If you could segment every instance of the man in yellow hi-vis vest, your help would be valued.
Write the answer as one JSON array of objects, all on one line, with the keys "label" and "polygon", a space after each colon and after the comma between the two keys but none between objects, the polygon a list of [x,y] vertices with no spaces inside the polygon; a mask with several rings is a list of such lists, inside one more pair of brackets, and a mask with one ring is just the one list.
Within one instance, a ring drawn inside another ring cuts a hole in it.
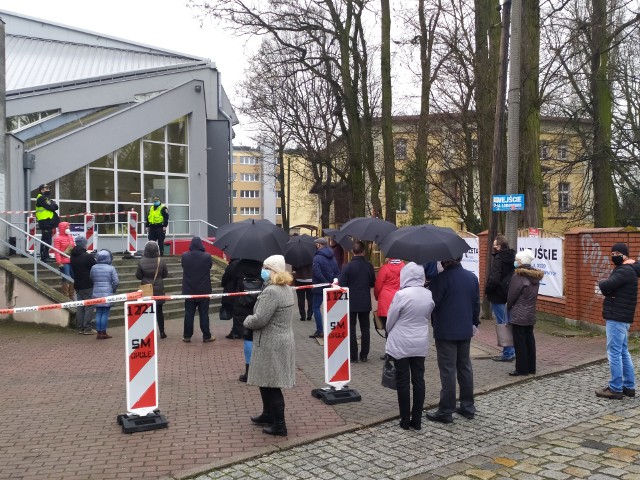
[{"label": "man in yellow hi-vis vest", "polygon": [[153,204],[150,208],[147,215],[146,231],[147,231],[149,241],[156,241],[159,247],[160,255],[163,256],[164,246],[164,241],[169,218],[169,213],[167,207],[160,202],[160,198],[157,196],[153,196]]},{"label": "man in yellow hi-vis vest", "polygon": [[36,199],[36,220],[41,231],[41,235],[40,254],[41,261],[46,262],[54,261],[49,256],[49,252],[52,241],[53,232],[60,220],[56,210],[58,210],[58,205],[49,198],[50,194],[50,187],[46,183],[39,186],[39,193]]}]

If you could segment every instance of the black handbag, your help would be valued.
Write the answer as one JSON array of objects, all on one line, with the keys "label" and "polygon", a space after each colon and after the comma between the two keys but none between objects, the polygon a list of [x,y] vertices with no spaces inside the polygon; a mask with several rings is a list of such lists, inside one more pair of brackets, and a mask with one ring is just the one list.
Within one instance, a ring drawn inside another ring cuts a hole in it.
[{"label": "black handbag", "polygon": [[231,320],[233,317],[233,305],[231,304],[221,304],[221,306],[219,312],[219,316],[220,320]]},{"label": "black handbag", "polygon": [[396,379],[396,371],[394,363],[390,359],[386,359],[383,365],[382,380],[381,382],[382,386],[393,390],[397,390]]}]

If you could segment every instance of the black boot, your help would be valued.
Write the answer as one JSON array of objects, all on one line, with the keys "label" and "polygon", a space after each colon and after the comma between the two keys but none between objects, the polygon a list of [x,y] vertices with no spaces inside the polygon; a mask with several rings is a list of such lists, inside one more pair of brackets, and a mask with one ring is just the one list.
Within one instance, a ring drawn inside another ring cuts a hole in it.
[{"label": "black boot", "polygon": [[263,410],[261,414],[250,418],[253,423],[259,425],[272,425],[274,421],[273,415],[272,415],[270,402],[269,393],[268,389],[264,387],[260,387],[259,390],[261,395],[263,406]]},{"label": "black boot", "polygon": [[273,389],[278,391],[273,393],[275,397],[272,404],[274,421],[273,425],[263,427],[263,433],[276,436],[287,436],[287,428],[285,422],[285,417],[284,413],[285,407],[284,399],[280,390],[278,389]]},{"label": "black boot", "polygon": [[246,364],[246,366],[245,373],[239,376],[239,381],[242,382],[247,382],[248,376],[249,364]]}]

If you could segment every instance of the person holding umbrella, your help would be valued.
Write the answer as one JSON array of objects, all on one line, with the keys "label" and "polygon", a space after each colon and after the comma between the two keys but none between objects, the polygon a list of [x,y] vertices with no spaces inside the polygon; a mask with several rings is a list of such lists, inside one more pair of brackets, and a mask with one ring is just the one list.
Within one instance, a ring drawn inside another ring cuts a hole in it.
[{"label": "person holding umbrella", "polygon": [[[315,244],[317,251],[313,258],[312,269],[312,276],[313,284],[330,283],[339,276],[338,266],[333,253],[332,249],[328,247],[326,239],[320,237],[315,240]],[[313,289],[313,309],[316,325],[316,331],[309,338],[321,338],[324,336],[323,331],[323,322],[321,308],[323,300],[323,289],[328,287],[318,287]]]},{"label": "person holding umbrella", "polygon": [[[294,234],[285,246],[284,251],[285,262],[293,267],[294,273],[295,286],[310,286],[312,283],[312,266],[313,258],[316,252],[315,239],[307,234],[302,235]],[[311,288],[296,289],[297,301],[300,317],[300,321],[311,320],[313,312],[312,308],[313,298],[313,292]]]}]

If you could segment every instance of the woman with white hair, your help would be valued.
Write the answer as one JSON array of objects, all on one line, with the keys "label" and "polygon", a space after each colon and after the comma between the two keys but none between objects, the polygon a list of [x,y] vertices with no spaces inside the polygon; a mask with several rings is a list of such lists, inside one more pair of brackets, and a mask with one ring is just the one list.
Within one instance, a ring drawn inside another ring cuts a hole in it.
[{"label": "woman with white hair", "polygon": [[536,304],[540,281],[544,275],[542,271],[532,267],[531,264],[535,257],[533,251],[529,249],[525,249],[516,254],[514,263],[515,271],[510,282],[507,297],[507,310],[510,315],[510,321],[512,325],[515,353],[515,370],[508,374],[512,376],[524,376],[536,373],[536,349],[533,328],[536,322]]},{"label": "woman with white hair", "polygon": [[259,295],[252,315],[247,316],[243,323],[244,327],[253,331],[253,343],[247,385],[259,386],[264,410],[261,414],[251,418],[252,423],[264,426],[263,432],[270,435],[287,436],[287,430],[284,413],[285,403],[281,388],[292,388],[295,383],[295,354],[294,337],[291,319],[295,303],[293,290],[289,287],[293,281],[292,275],[286,271],[286,265],[283,255],[274,255],[264,260],[261,272],[261,276],[266,286]]}]

